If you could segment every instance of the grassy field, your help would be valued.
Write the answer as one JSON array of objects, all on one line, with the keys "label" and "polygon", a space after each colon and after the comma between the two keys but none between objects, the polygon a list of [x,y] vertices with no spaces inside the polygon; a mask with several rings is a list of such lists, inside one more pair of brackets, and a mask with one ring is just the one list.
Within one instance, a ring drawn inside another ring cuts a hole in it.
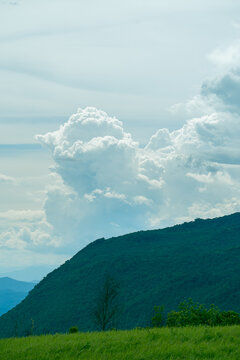
[{"label": "grassy field", "polygon": [[0,340],[0,360],[75,360],[79,359],[88,360],[150,360],[170,359],[179,360],[212,359],[223,360],[240,359],[240,326],[232,326],[230,327],[216,327],[212,328],[202,327],[147,329],[127,331],[112,331],[101,333],[83,333],[68,335],[52,335],[21,338],[4,339]]}]

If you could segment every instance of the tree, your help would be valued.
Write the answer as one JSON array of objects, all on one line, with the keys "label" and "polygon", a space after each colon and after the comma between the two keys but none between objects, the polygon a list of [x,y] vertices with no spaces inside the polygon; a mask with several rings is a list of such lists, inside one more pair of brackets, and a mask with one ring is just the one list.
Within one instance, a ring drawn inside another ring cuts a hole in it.
[{"label": "tree", "polygon": [[100,290],[96,300],[95,308],[93,313],[94,321],[97,327],[102,331],[104,331],[110,328],[114,327],[117,315],[118,315],[120,310],[117,299],[119,292],[119,285],[111,276],[106,276],[103,286]]}]

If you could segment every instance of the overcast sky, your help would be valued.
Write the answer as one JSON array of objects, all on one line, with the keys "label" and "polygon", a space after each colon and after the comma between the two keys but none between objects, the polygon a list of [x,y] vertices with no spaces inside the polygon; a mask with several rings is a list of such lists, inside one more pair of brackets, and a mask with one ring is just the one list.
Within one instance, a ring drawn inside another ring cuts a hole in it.
[{"label": "overcast sky", "polygon": [[8,274],[36,264],[39,269],[60,264],[89,242],[99,237],[108,237],[142,229],[156,228],[191,220],[197,217],[214,217],[240,210],[240,104],[240,4],[234,0],[202,1],[198,3],[188,0],[171,0],[167,2],[156,0],[139,0],[117,1],[111,0],[81,2],[76,0],[0,0],[0,200],[0,273]]}]

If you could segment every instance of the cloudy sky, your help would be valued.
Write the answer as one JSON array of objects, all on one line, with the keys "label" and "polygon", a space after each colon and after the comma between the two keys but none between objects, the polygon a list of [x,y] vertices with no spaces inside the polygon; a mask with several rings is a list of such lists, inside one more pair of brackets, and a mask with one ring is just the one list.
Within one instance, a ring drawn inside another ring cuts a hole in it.
[{"label": "cloudy sky", "polygon": [[0,200],[0,273],[27,279],[38,278],[51,268],[59,265],[91,241],[99,237],[108,237],[143,229],[159,228],[191,220],[197,217],[213,217],[240,211],[240,4],[234,0],[218,0],[195,2],[188,0],[171,0],[164,2],[157,0],[109,0],[81,2],[76,0],[0,0]]}]

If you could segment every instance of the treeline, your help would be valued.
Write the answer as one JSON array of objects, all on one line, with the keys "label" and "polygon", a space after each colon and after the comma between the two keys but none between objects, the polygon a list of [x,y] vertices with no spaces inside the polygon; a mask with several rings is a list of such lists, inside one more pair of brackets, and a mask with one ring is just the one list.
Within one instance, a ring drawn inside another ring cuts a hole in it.
[{"label": "treeline", "polygon": [[[205,305],[194,302],[191,298],[180,303],[178,307],[178,311],[170,311],[166,316],[164,313],[164,306],[154,306],[154,315],[151,320],[151,326],[154,327],[164,327],[162,326],[173,327],[198,326],[221,326],[240,325],[240,314],[234,311],[221,311],[217,306],[213,305],[206,307]],[[113,325],[112,321],[117,312],[116,307],[112,308],[110,302],[106,301],[106,296],[104,302],[100,301],[98,305],[102,305],[97,309],[99,310],[98,317],[98,325],[105,324],[97,328],[102,331],[109,330],[117,330],[117,328],[110,325]],[[69,333],[74,333],[78,332],[78,326],[74,326],[69,329]],[[115,298],[115,294],[112,298]]]},{"label": "treeline", "polygon": [[191,298],[180,303],[178,307],[178,311],[172,311],[168,313],[164,320],[164,307],[156,306],[154,309],[155,314],[152,318],[152,326],[157,327],[163,326],[165,325],[171,327],[198,326],[200,325],[217,326],[236,325],[240,324],[240,314],[234,311],[222,311],[217,307],[215,305],[211,305],[209,308],[202,304],[194,302]]},{"label": "treeline", "polygon": [[[221,311],[217,306],[213,305],[206,307],[205,305],[195,302],[191,298],[180,303],[177,311],[170,311],[166,316],[164,313],[164,306],[154,306],[154,315],[151,320],[151,325],[155,327],[165,326],[172,327],[197,326],[200,325],[216,326],[235,325],[240,324],[240,314],[234,311]],[[109,274],[105,279],[104,284],[95,300],[95,308],[93,314],[93,318],[98,329],[103,331],[112,328],[116,328],[117,319],[121,312],[121,305],[119,302],[118,297],[120,290],[120,284],[114,280]]]},{"label": "treeline", "polygon": [[[240,325],[240,314],[234,311],[222,311],[216,306],[212,304],[209,308],[204,305],[196,302],[194,302],[191,298],[180,303],[177,311],[171,311],[165,315],[164,310],[164,306],[154,306],[154,314],[151,320],[151,327],[174,327],[197,326],[223,326]],[[117,318],[121,311],[121,308],[116,301],[118,293],[118,285],[112,278],[108,278],[105,283],[101,293],[99,295],[93,315],[93,319],[98,330],[102,331],[113,330],[117,330]],[[30,336],[35,335],[33,318],[31,321],[31,326],[24,332],[24,336]],[[68,331],[71,334],[79,332],[78,326],[71,326]],[[14,337],[19,336],[15,332]]]}]

